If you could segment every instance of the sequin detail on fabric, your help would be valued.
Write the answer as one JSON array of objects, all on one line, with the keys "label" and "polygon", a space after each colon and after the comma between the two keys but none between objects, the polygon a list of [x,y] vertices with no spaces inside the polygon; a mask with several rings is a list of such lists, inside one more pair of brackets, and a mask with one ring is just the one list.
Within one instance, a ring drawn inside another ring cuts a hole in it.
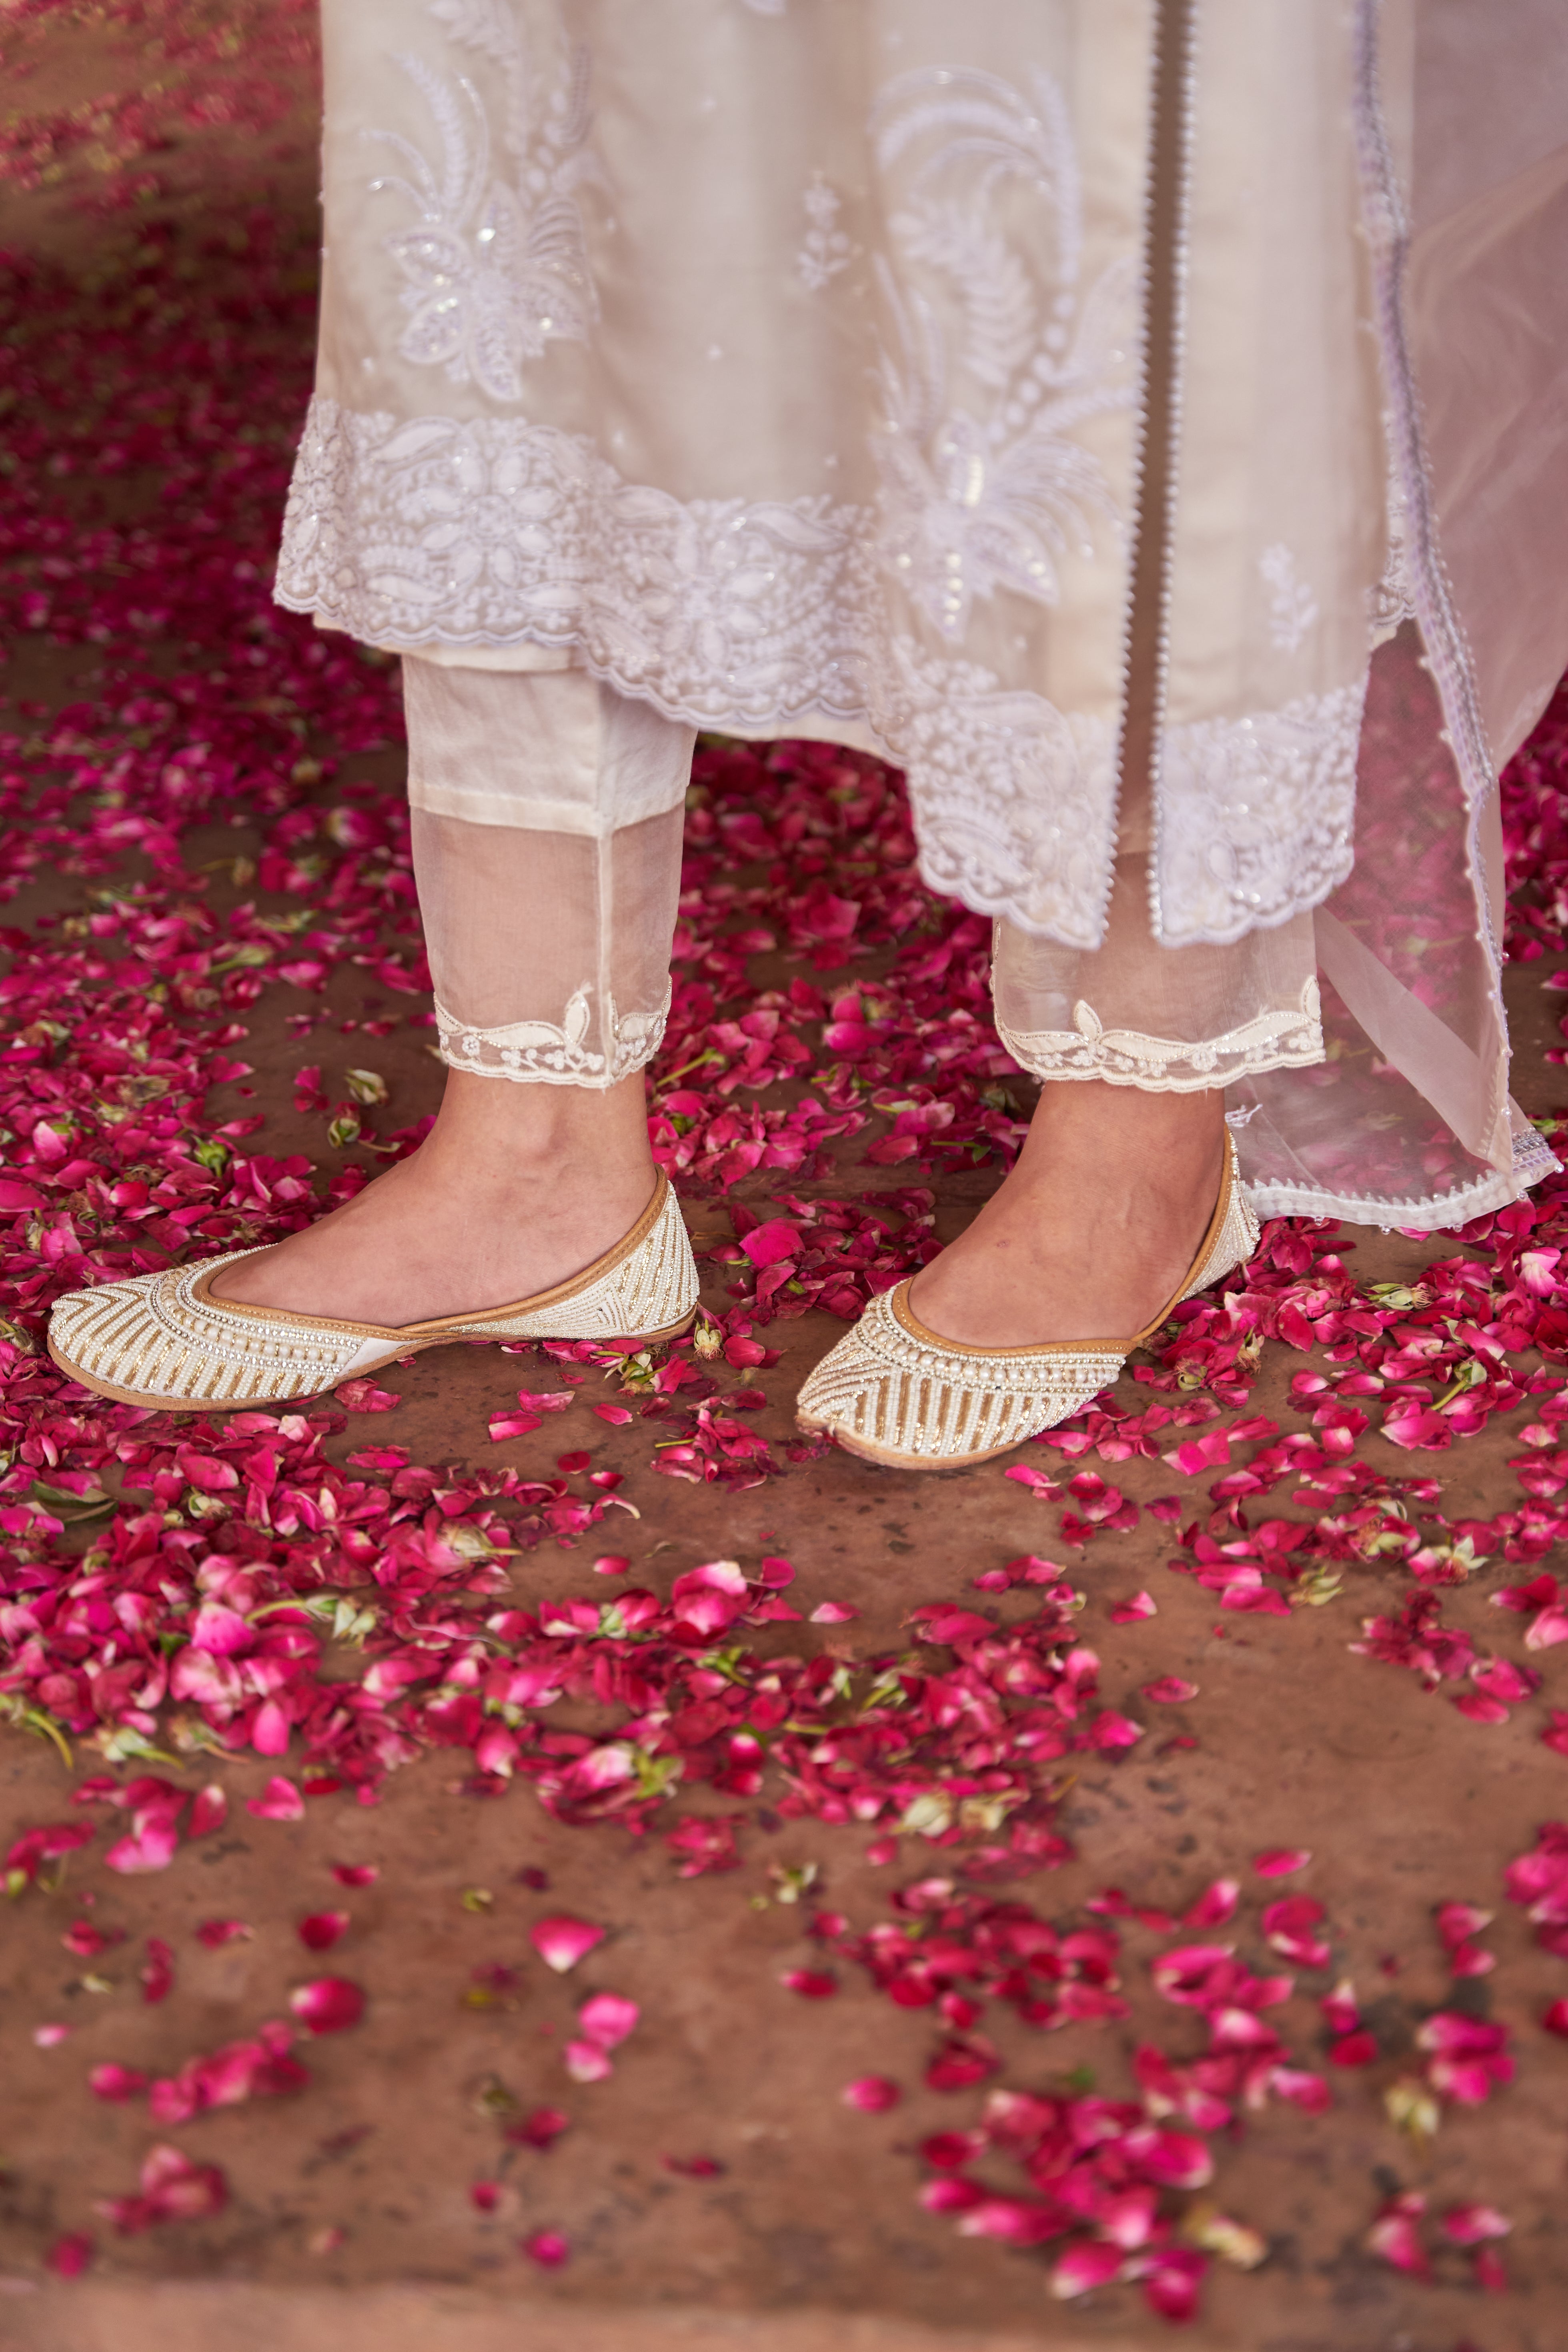
[{"label": "sequin detail on fabric", "polygon": [[1352,868],[1356,771],[1366,679],[1353,685],[1297,698],[1280,709],[1237,719],[1212,719],[1171,727],[1163,736],[1161,775],[1163,804],[1157,858],[1158,935],[1163,945],[1230,944],[1252,929],[1272,927],[1323,902]]},{"label": "sequin detail on fabric", "polygon": [[364,134],[403,165],[371,183],[373,193],[405,197],[416,215],[415,226],[389,232],[381,242],[403,279],[398,299],[411,317],[396,348],[414,365],[439,365],[454,385],[474,383],[491,401],[513,404],[522,396],[524,363],[540,359],[551,341],[585,341],[599,313],[575,192],[596,167],[582,149],[587,125],[585,58],[574,58],[552,100],[538,103],[539,84],[513,9],[488,0],[434,0],[430,13],[501,90],[501,134],[510,173],[494,169],[489,117],[482,96],[466,73],[447,79],[418,56],[400,55],[396,61],[422,97],[440,146],[435,159],[397,131],[369,129]]}]

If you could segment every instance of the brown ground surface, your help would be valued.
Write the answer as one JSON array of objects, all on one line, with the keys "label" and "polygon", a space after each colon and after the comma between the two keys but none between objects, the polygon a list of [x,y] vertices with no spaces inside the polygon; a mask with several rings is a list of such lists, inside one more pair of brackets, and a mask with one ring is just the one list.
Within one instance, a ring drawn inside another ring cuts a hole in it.
[{"label": "brown ground surface", "polygon": [[[894,1874],[865,1864],[865,1833],[796,1823],[755,1834],[742,1872],[683,1883],[660,1846],[552,1824],[525,1790],[487,1804],[457,1794],[455,1758],[437,1754],[397,1776],[379,1808],[322,1798],[297,1825],[249,1822],[241,1805],[271,1768],[230,1765],[231,1826],[153,1880],[92,1878],[101,1923],[167,1937],[180,1954],[179,2001],[145,2008],[130,1963],[95,1997],[58,1943],[88,1872],[8,1915],[1,1948],[0,2347],[6,2352],[1128,2352],[1172,2340],[1124,2289],[1066,2311],[1046,2300],[1043,2259],[964,2240],[915,2206],[914,2142],[966,2120],[973,2101],[918,2090],[889,2116],[846,2111],[840,2086],[866,2070],[919,2084],[931,2031],[847,1971],[837,2000],[801,2004],[775,1979],[810,1955],[800,1911],[755,1903],[769,1861],[818,1864],[834,1906],[872,1916]],[[1395,1589],[1369,1568],[1324,1609],[1219,1622],[1214,1597],[1166,1572],[1167,1532],[1151,1518],[1068,1558],[1110,1705],[1131,1704],[1152,1674],[1185,1675],[1200,1687],[1121,1763],[1085,1766],[1063,1818],[1080,1858],[1018,1890],[1056,1917],[1106,1884],[1175,1906],[1268,1844],[1310,1844],[1315,1893],[1390,2051],[1449,1990],[1429,1917],[1440,1899],[1496,1900],[1500,1865],[1565,1804],[1567,1765],[1537,1744],[1533,1709],[1497,1729],[1469,1724],[1411,1677],[1347,1654],[1361,1616]],[[1395,2139],[1379,2098],[1398,2061],[1342,2079],[1329,2116],[1273,2106],[1222,2159],[1218,2195],[1270,2237],[1270,2262],[1252,2276],[1217,2270],[1190,2343],[1213,2352],[1547,2352],[1568,2344],[1568,2258],[1562,2231],[1568,2054],[1532,2025],[1563,1974],[1506,1906],[1486,1938],[1500,1965],[1469,1991],[1517,2027],[1527,2063],[1507,2095],[1448,2120],[1426,2158]],[[505,1459],[536,1472],[574,1444],[626,1473],[635,1580],[658,1583],[704,1558],[787,1553],[808,1606],[832,1596],[863,1613],[828,1639],[849,1655],[894,1645],[912,1604],[965,1595],[972,1575],[1026,1549],[1059,1556],[1057,1512],[990,1472],[911,1478],[831,1456],[736,1497],[652,1475],[646,1430],[608,1431],[583,1407],[498,1450],[484,1427],[528,1367],[488,1350],[447,1349],[395,1375],[400,1406],[336,1442],[396,1441],[425,1462]],[[277,2012],[302,1969],[293,1922],[334,1899],[330,1863],[379,1862],[333,1960],[371,1991],[364,2028],[311,2046],[311,2094],[205,2118],[178,2137],[227,2167],[235,2200],[218,2221],[107,2243],[88,2280],[46,2283],[38,2251],[97,2195],[129,2190],[149,2137],[142,2108],[85,2102],[76,2089],[86,2065],[110,2057],[161,2074]],[[1412,2286],[1360,2250],[1371,2214],[1393,2186],[1425,2187],[1435,2207],[1485,2197],[1514,2214],[1510,2296],[1491,2302],[1458,2281]],[[306,1048],[285,1034],[276,992],[250,1020],[260,1150],[321,1152],[320,1124],[290,1109],[294,1069],[320,1058],[326,1086],[365,1049],[322,1021]],[[1037,2038],[1005,2017],[988,2021],[1016,2083],[1089,2065],[1113,2093],[1142,2029],[1174,2039],[1136,1963],[1150,1939],[1131,1927],[1132,2023]],[[557,1908],[606,1922],[611,1938],[568,1980],[529,1963],[515,2007],[474,2013],[460,2000],[476,1966],[526,1958],[530,1921]],[[556,2052],[574,2006],[599,1985],[636,1993],[644,2021],[607,2084],[567,2086]],[[1511,1428],[1431,1458],[1449,1517],[1488,1515],[1513,1497]],[[0,1748],[0,1828],[58,1817],[71,1780],[44,1747],[9,1736]],[[1540,963],[1510,974],[1522,1100],[1552,1108],[1559,1083],[1538,1059],[1556,1028]],[[508,2150],[475,2099],[493,2076],[526,2104],[561,2099],[576,2125],[549,2156]],[[397,1125],[433,1107],[440,1077],[418,1030],[376,1041]],[[796,1379],[842,1327],[812,1315],[768,1332],[784,1349],[759,1426],[782,1438]],[[1346,1231],[1362,1274],[1399,1280],[1453,1245]],[[513,1563],[518,1600],[584,1589],[588,1555],[542,1550]],[[574,2259],[548,2278],[518,2260],[518,2236],[542,2226],[568,2231]],[[1304,1360],[1271,1348],[1252,1403],[1291,1429],[1287,1381]],[[939,1231],[955,1232],[995,1178],[987,1172],[939,1184]],[[43,649],[7,690],[66,695],[73,664]],[[251,1921],[254,1940],[205,1952],[189,1931],[214,1915]],[[856,1139],[823,1190],[886,1186]],[[1303,1994],[1282,2015],[1306,2063],[1321,2055],[1314,2011]],[[1173,1486],[1164,1465],[1123,1464],[1112,1475],[1139,1501]],[[75,886],[42,884],[7,919],[72,908]],[[1147,1585],[1159,1616],[1116,1628],[1109,1604]],[[1485,1590],[1446,1595],[1451,1620],[1487,1632]],[[725,2167],[711,2179],[672,2175],[660,2158],[704,2154]],[[60,2050],[34,2048],[32,2024],[57,2016],[77,2029]],[[494,2214],[471,2209],[471,2179],[504,2182]],[[1406,1474],[1413,1463],[1373,1436],[1361,1451]],[[722,1206],[695,1205],[697,1234],[724,1232]],[[549,1873],[548,1895],[518,1883],[527,1864]],[[494,1891],[487,1913],[463,1907],[471,1886]]]}]

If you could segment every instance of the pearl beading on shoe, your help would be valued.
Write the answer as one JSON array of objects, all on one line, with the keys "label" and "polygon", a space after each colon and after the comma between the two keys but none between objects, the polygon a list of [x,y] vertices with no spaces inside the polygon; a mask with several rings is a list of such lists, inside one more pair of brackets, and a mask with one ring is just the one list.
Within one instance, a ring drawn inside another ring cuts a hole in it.
[{"label": "pearl beading on shoe", "polygon": [[199,1302],[193,1295],[197,1280],[251,1253],[237,1252],[193,1265],[106,1284],[62,1297],[51,1316],[50,1337],[57,1360],[107,1385],[195,1403],[220,1403],[236,1400],[281,1402],[311,1396],[335,1385],[363,1346],[361,1335],[317,1324],[245,1318],[217,1301]]},{"label": "pearl beading on shoe", "polygon": [[1116,1379],[1124,1358],[1119,1352],[1069,1348],[993,1356],[948,1349],[910,1330],[899,1318],[908,1284],[873,1298],[858,1323],[809,1375],[799,1394],[802,1419],[826,1424],[880,1450],[936,1460],[958,1458],[1009,1446],[1069,1415]]},{"label": "pearl beading on shoe", "polygon": [[1213,1226],[1187,1283],[1149,1329],[1117,1347],[1052,1343],[994,1353],[947,1343],[917,1324],[908,1305],[908,1282],[872,1299],[859,1321],[811,1372],[799,1393],[798,1417],[804,1430],[834,1435],[848,1447],[896,1466],[956,1466],[991,1457],[1068,1419],[1119,1377],[1130,1348],[1150,1335],[1177,1305],[1246,1263],[1257,1246],[1260,1226],[1241,1188],[1233,1139],[1227,1137],[1225,1177]]},{"label": "pearl beading on shoe", "polygon": [[700,1289],[690,1245],[673,1192],[665,1184],[652,1220],[584,1278],[510,1307],[448,1318],[400,1330],[284,1316],[211,1297],[206,1286],[222,1267],[255,1252],[234,1252],[185,1267],[160,1271],[65,1295],[54,1307],[49,1328],[50,1352],[62,1370],[93,1388],[169,1409],[289,1403],[329,1391],[353,1372],[374,1370],[427,1346],[461,1339],[609,1339],[669,1330],[691,1317]]}]

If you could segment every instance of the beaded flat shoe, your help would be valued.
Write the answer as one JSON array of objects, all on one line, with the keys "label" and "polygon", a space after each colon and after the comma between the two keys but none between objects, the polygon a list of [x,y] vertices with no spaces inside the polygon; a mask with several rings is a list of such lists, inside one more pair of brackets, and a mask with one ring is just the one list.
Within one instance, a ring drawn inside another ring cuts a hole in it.
[{"label": "beaded flat shoe", "polygon": [[907,1469],[936,1469],[984,1464],[1066,1419],[1116,1380],[1130,1351],[1154,1335],[1176,1306],[1246,1263],[1257,1245],[1259,1225],[1240,1187],[1234,1141],[1229,1135],[1218,1202],[1183,1287],[1143,1328],[1128,1339],[1064,1342],[988,1349],[944,1339],[923,1325],[910,1307],[908,1280],[874,1298],[856,1326],[810,1373],[798,1396],[797,1423],[807,1435],[831,1435],[841,1447],[870,1462]]},{"label": "beaded flat shoe", "polygon": [[173,1411],[268,1406],[309,1398],[419,1350],[459,1339],[667,1339],[687,1330],[694,1318],[700,1286],[690,1244],[674,1194],[661,1173],[652,1200],[634,1227],[612,1250],[574,1277],[520,1303],[397,1327],[379,1327],[213,1297],[211,1285],[219,1270],[256,1252],[240,1252],[68,1294],[55,1304],[48,1330],[49,1353],[59,1369],[82,1386],[124,1402]]}]

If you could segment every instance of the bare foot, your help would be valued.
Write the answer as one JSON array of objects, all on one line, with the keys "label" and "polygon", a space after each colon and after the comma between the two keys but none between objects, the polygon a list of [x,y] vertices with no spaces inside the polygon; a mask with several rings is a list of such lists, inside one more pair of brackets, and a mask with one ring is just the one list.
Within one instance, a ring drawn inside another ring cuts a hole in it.
[{"label": "bare foot", "polygon": [[231,1300],[397,1328],[432,1318],[521,1301],[577,1274],[615,1245],[648,1205],[656,1180],[647,1140],[645,1087],[640,1071],[606,1091],[512,1082],[450,1070],[437,1124],[420,1150],[310,1228],[226,1270],[213,1284],[216,1295]]},{"label": "bare foot", "polygon": [[1004,1183],[962,1235],[916,1277],[910,1295],[912,1309],[927,1327],[946,1339],[991,1347],[1126,1338],[1145,1326],[1182,1285],[1215,1206],[1223,1171],[1226,1131],[1221,1091],[1161,1095],[1090,1080],[1045,1085],[1024,1150]]}]

